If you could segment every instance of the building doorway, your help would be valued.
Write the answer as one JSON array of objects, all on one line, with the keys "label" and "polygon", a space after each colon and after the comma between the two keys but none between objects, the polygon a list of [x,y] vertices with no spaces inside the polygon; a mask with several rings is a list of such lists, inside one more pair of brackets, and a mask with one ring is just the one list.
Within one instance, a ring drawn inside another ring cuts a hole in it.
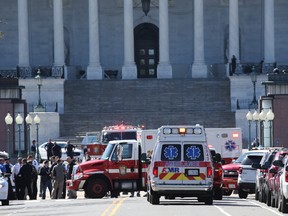
[{"label": "building doorway", "polygon": [[159,60],[159,31],[158,27],[153,24],[149,23],[143,23],[134,28],[134,35],[135,61],[137,68],[137,74],[138,78],[156,78],[157,76],[157,67]]}]

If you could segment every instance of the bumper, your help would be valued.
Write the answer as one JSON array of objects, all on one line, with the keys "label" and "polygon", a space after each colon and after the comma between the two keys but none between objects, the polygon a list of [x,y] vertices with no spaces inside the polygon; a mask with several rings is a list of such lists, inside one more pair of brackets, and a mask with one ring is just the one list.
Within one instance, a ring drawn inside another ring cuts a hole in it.
[{"label": "bumper", "polygon": [[238,188],[238,184],[237,180],[239,179],[224,179],[223,184],[223,189],[233,190],[237,190]]},{"label": "bumper", "polygon": [[255,193],[255,189],[256,183],[239,183],[238,185],[240,186],[238,187],[242,189],[240,190],[242,190],[249,193]]},{"label": "bumper", "polygon": [[83,189],[84,183],[85,185],[85,180],[66,180],[66,188],[69,190],[73,190],[77,191],[81,189]]}]

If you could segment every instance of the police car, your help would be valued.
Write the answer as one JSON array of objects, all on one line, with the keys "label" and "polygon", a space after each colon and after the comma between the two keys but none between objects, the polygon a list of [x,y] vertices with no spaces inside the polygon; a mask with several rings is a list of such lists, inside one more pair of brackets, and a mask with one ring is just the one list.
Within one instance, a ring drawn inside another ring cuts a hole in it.
[{"label": "police car", "polygon": [[154,151],[148,171],[147,195],[147,199],[152,205],[159,204],[160,196],[163,196],[167,199],[175,199],[175,197],[197,197],[199,202],[204,202],[208,205],[213,205],[213,179],[214,175],[212,158],[206,139],[204,127],[197,124],[194,126],[163,126],[158,129],[158,137]]}]

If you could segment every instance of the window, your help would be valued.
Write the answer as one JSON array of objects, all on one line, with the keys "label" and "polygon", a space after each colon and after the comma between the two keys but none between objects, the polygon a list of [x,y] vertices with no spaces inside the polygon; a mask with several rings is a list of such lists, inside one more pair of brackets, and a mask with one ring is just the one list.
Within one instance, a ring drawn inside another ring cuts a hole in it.
[{"label": "window", "polygon": [[128,159],[132,158],[132,151],[133,147],[132,149],[132,144],[126,143],[128,144],[121,144],[121,145],[123,149],[122,155],[122,159]]},{"label": "window", "polygon": [[185,144],[184,147],[184,161],[203,161],[204,159],[203,146],[199,144]]},{"label": "window", "polygon": [[161,160],[164,161],[180,161],[181,159],[181,145],[177,144],[165,144],[162,146],[161,155]]}]

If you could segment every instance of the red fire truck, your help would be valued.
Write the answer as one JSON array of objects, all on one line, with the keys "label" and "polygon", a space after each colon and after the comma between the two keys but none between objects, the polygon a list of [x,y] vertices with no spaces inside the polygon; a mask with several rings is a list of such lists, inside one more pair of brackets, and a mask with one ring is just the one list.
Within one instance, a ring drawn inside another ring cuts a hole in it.
[{"label": "red fire truck", "polygon": [[[143,154],[145,160],[141,161],[142,150],[140,142],[132,139],[127,140],[118,140],[110,141],[100,159],[87,161],[78,165],[76,172],[72,175],[72,179],[67,181],[67,189],[75,191],[84,189],[86,198],[103,198],[110,190],[111,194],[111,197],[117,197],[120,192],[131,192],[143,190],[146,190],[147,169],[148,161],[145,154]],[[107,137],[112,139],[113,135],[119,135],[119,133],[109,133],[107,130],[107,134],[103,134],[103,138]]]},{"label": "red fire truck", "polygon": [[87,132],[85,137],[83,138],[82,145],[86,147],[87,149],[87,154],[92,158],[100,158],[102,155],[109,141],[114,140],[131,140],[129,139],[136,140],[137,138],[137,131],[141,130],[141,128],[134,126],[130,125],[120,124],[121,125],[116,125],[105,127],[103,128],[101,132]]}]

